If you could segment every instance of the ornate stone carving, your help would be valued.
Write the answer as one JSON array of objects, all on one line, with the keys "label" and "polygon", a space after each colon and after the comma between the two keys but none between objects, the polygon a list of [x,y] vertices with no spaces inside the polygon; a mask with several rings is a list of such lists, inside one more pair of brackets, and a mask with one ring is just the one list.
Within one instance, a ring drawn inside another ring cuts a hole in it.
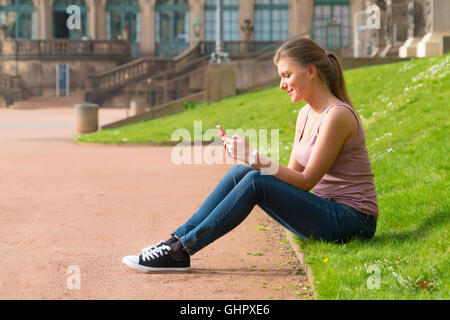
[{"label": "ornate stone carving", "polygon": [[425,28],[425,33],[433,32],[432,31],[432,27],[433,23],[432,18],[432,10],[433,0],[426,0],[425,3],[425,19],[426,23]]},{"label": "ornate stone carving", "polygon": [[414,0],[408,0],[407,17],[408,21],[407,28],[407,34],[408,38],[413,37],[414,37],[414,31],[415,27],[414,14],[415,10],[414,5]]}]

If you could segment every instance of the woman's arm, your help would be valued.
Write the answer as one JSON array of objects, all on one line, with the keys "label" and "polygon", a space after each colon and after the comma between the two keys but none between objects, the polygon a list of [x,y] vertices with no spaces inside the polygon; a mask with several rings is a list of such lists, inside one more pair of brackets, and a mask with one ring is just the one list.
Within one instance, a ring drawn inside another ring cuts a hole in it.
[{"label": "woman's arm", "polygon": [[295,153],[295,145],[299,138],[300,138],[300,134],[301,126],[303,123],[304,119],[306,115],[306,106],[299,111],[297,119],[295,132],[295,136],[292,149],[288,166],[288,168],[297,171],[302,172],[305,168],[297,162],[294,155]]},{"label": "woman's arm", "polygon": [[[317,137],[314,147],[309,159],[308,163],[302,172],[297,171],[292,168],[283,166],[278,164],[278,169],[273,176],[289,184],[305,191],[311,190],[319,181],[327,171],[331,168],[341,149],[343,144],[354,128],[355,122],[354,116],[347,108],[336,106],[330,110],[324,119],[324,121],[320,127],[320,132]],[[258,152],[258,162],[252,167],[259,170],[272,166],[271,160]]]}]

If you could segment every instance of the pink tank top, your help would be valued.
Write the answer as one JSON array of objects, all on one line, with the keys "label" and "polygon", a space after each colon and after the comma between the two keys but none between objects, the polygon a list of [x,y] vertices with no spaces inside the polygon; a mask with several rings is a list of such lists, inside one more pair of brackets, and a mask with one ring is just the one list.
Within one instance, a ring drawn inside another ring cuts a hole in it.
[{"label": "pink tank top", "polygon": [[358,122],[358,131],[357,135],[350,143],[344,144],[335,161],[330,169],[314,187],[313,193],[323,198],[330,198],[339,203],[350,206],[364,213],[378,217],[379,211],[377,200],[376,190],[367,149],[365,143],[365,137],[362,125],[359,118],[351,106],[343,102],[339,102],[332,105],[325,110],[316,126],[312,130],[313,134],[306,143],[301,143],[300,144],[311,107],[307,106],[308,109],[307,114],[301,128],[299,140],[294,145],[295,150],[294,155],[299,164],[306,167],[317,137],[320,125],[326,113],[335,105],[341,105],[347,107],[354,115]]}]

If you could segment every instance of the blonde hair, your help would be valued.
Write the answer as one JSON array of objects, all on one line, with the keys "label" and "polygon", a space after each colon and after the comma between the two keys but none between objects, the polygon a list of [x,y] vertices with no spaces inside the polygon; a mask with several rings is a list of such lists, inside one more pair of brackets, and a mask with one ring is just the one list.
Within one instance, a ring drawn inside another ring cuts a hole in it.
[{"label": "blonde hair", "polygon": [[352,103],[347,91],[341,64],[338,58],[335,54],[327,52],[311,39],[301,37],[297,37],[289,40],[282,44],[277,50],[273,59],[274,64],[278,63],[280,59],[288,58],[302,66],[314,65],[318,70],[320,79],[326,84],[334,96],[352,106]]}]

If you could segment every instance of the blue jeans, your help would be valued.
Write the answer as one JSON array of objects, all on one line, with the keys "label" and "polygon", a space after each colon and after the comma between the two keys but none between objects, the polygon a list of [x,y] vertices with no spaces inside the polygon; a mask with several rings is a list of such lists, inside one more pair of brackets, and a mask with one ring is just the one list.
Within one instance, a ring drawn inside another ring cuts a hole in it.
[{"label": "blue jeans", "polygon": [[325,199],[306,191],[301,190],[270,175],[265,175],[247,165],[239,164],[232,167],[220,181],[201,206],[187,222],[171,234],[181,240],[184,249],[190,256],[238,226],[249,214],[256,204],[276,221],[296,235],[303,238],[321,239],[325,241],[346,242],[355,236],[367,239],[371,239],[374,235],[376,227],[376,219],[372,216],[361,212],[349,206],[337,203],[331,199]]}]

